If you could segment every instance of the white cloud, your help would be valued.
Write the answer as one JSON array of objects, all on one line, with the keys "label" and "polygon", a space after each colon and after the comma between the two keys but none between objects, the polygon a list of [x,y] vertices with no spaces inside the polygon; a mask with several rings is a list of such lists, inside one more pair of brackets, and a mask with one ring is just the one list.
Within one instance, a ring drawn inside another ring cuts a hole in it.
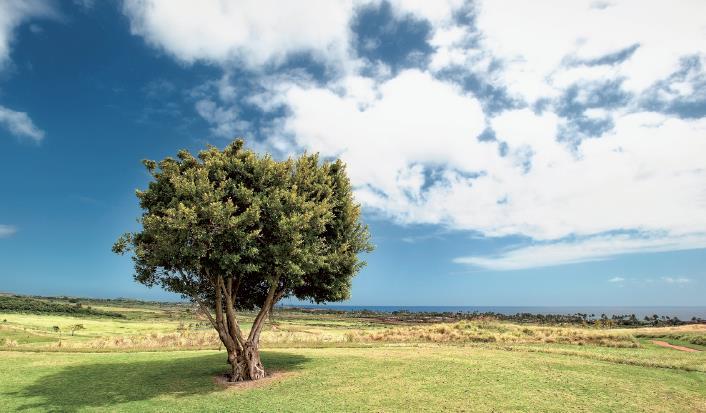
[{"label": "white cloud", "polygon": [[13,235],[17,232],[17,229],[13,226],[0,224],[0,238],[4,238],[9,237]]},{"label": "white cloud", "polygon": [[36,126],[25,112],[18,112],[2,106],[0,106],[0,124],[8,129],[12,134],[21,138],[29,139],[38,142],[44,138],[45,132]]},{"label": "white cloud", "polygon": [[132,33],[144,37],[147,42],[168,52],[178,59],[189,63],[200,60],[223,64],[242,62],[252,69],[268,63],[280,63],[289,55],[300,52],[309,52],[324,60],[341,61],[347,53],[350,35],[349,23],[356,2],[351,0],[311,0],[305,3],[270,0],[217,1],[163,0],[124,0],[123,10],[130,20]]},{"label": "white cloud", "polygon": [[[595,2],[481,2],[474,15],[477,27],[463,25],[450,18],[463,7],[459,2],[391,1],[394,12],[426,19],[432,24],[431,46],[435,48],[429,66],[393,73],[385,66],[372,68],[353,54],[349,24],[357,8],[368,1],[322,2],[318,8],[275,2],[226,1],[198,3],[161,0],[125,0],[124,7],[134,33],[184,62],[203,60],[229,67],[240,62],[251,69],[284,62],[289,55],[308,51],[326,63],[346,67],[326,85],[311,81],[306,74],[283,72],[258,78],[258,85],[244,94],[227,74],[196,99],[196,110],[211,126],[213,135],[230,137],[253,126],[240,117],[242,104],[255,105],[268,114],[282,109],[285,115],[265,125],[262,135],[270,138],[260,148],[281,153],[306,149],[346,160],[359,200],[368,208],[401,223],[438,224],[450,229],[472,231],[487,237],[521,235],[537,243],[495,256],[461,258],[456,261],[493,269],[510,269],[588,261],[631,252],[703,248],[706,231],[706,167],[706,119],[685,119],[642,110],[639,95],[648,93],[653,83],[667,80],[686,56],[706,56],[706,2],[685,2],[673,5],[649,1],[616,1],[597,8]],[[473,95],[439,74],[449,67],[459,68],[530,103],[549,98],[542,113],[525,108],[484,113],[480,101],[486,97]],[[610,125],[599,136],[587,138],[560,109],[559,96],[577,86],[576,102],[592,106],[582,114],[589,120]],[[697,67],[674,83],[661,88],[672,99],[698,95],[702,70]],[[597,86],[612,80],[630,94],[618,109],[590,100]],[[476,139],[488,126],[495,132],[496,140]]]},{"label": "white cloud", "polygon": [[[667,3],[656,0],[613,0],[605,7],[595,7],[594,0],[528,2],[520,0],[501,1],[489,0],[478,3],[477,26],[482,38],[481,47],[505,64],[496,81],[507,86],[514,93],[531,102],[541,97],[554,96],[568,83],[598,77],[625,78],[624,88],[638,94],[678,69],[680,61],[685,56],[706,54],[706,3],[698,0]],[[626,50],[636,45],[637,49],[624,61],[611,65],[609,60],[596,60]],[[593,65],[585,64],[593,59]]]},{"label": "white cloud", "polygon": [[621,283],[625,281],[626,280],[622,277],[614,277],[610,279],[609,278],[608,282],[613,283]]},{"label": "white cloud", "polygon": [[467,264],[491,270],[516,270],[539,267],[553,266],[603,260],[616,255],[634,253],[656,252],[702,248],[706,248],[706,233],[675,236],[650,234],[630,235],[607,235],[595,236],[577,240],[544,243],[511,249],[503,253],[492,256],[474,256],[455,258],[454,263]]},{"label": "white cloud", "polygon": [[[343,67],[349,70],[359,64],[350,47],[351,37],[350,24],[357,11],[364,6],[379,5],[382,0],[310,0],[303,2],[285,2],[274,0],[211,0],[196,2],[185,0],[123,0],[123,10],[130,20],[132,33],[144,37],[147,42],[166,51],[182,61],[190,63],[199,60],[207,61],[227,66],[243,63],[249,68],[256,69],[264,65],[281,63],[290,55],[303,52],[311,54],[325,63]],[[424,0],[390,0],[393,11],[397,16],[411,15],[419,19],[425,19],[434,25],[448,25],[453,16],[464,4],[465,0],[444,0],[431,2]]]},{"label": "white cloud", "polygon": [[10,47],[13,40],[13,35],[14,31],[19,25],[28,20],[35,17],[52,17],[57,15],[47,0],[25,0],[23,1],[4,1],[0,2],[0,69],[9,62]]},{"label": "white cloud", "polygon": [[[326,157],[340,157],[347,162],[358,200],[368,208],[401,223],[439,224],[451,229],[474,231],[489,237],[520,235],[544,242],[541,247],[520,250],[498,257],[476,257],[456,261],[494,269],[564,264],[604,258],[611,255],[641,251],[658,251],[704,247],[702,234],[706,234],[706,194],[704,190],[706,149],[706,119],[685,120],[650,112],[612,112],[614,127],[599,138],[585,139],[575,144],[561,140],[561,127],[566,121],[550,111],[539,115],[528,109],[510,110],[488,119],[474,96],[421,70],[408,70],[384,81],[353,75],[323,87],[293,77],[271,81],[265,94],[249,96],[249,101],[268,110],[285,105],[287,116],[273,125],[271,139],[265,149],[291,152],[303,149],[320,152]],[[214,133],[230,136],[237,125],[237,108],[223,108],[210,101],[197,104],[204,118],[213,124]],[[620,242],[620,248],[597,246],[603,234],[618,230],[639,232],[650,237],[609,237],[610,242]],[[481,141],[476,138],[488,124],[494,129],[497,141]],[[571,235],[584,240],[580,244],[560,241]],[[608,116],[597,109],[591,116]]]},{"label": "white cloud", "polygon": [[200,99],[195,106],[197,112],[203,119],[213,125],[211,132],[216,136],[227,138],[232,138],[238,136],[243,136],[246,132],[250,131],[250,125],[248,122],[241,120],[239,114],[236,110],[222,107],[218,105],[213,101],[206,99]]},{"label": "white cloud", "polygon": [[[10,60],[10,52],[15,30],[19,25],[33,18],[44,17],[57,17],[57,14],[48,1],[40,0],[28,0],[24,1],[0,1],[0,71],[5,68]],[[45,132],[37,128],[26,113],[16,111],[0,105],[0,125],[8,129],[13,135],[39,142],[44,138]]]},{"label": "white cloud", "polygon": [[325,156],[339,156],[348,163],[350,176],[358,189],[358,197],[368,205],[395,215],[402,219],[418,220],[421,210],[415,210],[414,205],[425,206],[423,186],[430,183],[425,174],[438,167],[441,174],[440,179],[460,177],[460,173],[472,173],[488,169],[495,158],[497,149],[494,144],[479,142],[474,138],[484,130],[484,115],[477,100],[460,92],[455,86],[435,79],[427,73],[410,69],[381,84],[347,79],[342,80],[340,94],[331,89],[296,85],[288,89],[283,98],[291,114],[282,125],[282,133],[293,137],[299,147],[320,152]]},{"label": "white cloud", "polygon": [[393,10],[400,14],[410,14],[420,19],[424,19],[435,25],[446,24],[452,18],[454,13],[463,7],[465,2],[464,0],[437,0],[433,1],[423,0],[389,0]]},{"label": "white cloud", "polygon": [[691,282],[692,280],[688,278],[684,277],[662,277],[662,279],[665,283],[672,284],[686,284]]},{"label": "white cloud", "polygon": [[[679,234],[706,232],[706,196],[703,185],[706,179],[703,161],[706,157],[706,120],[680,120],[653,113],[631,113],[615,119],[615,128],[600,138],[581,141],[575,148],[558,140],[559,117],[550,113],[538,115],[526,109],[507,111],[490,120],[499,142],[475,139],[485,126],[484,115],[475,99],[423,72],[408,71],[380,85],[376,91],[378,99],[362,101],[318,87],[292,87],[284,96],[290,115],[283,124],[283,133],[293,136],[300,147],[329,156],[340,156],[347,162],[361,202],[406,223],[443,224],[453,229],[478,231],[487,236],[522,235],[539,240],[559,239],[571,235],[593,235],[618,229]],[[501,145],[506,145],[508,155],[500,156]]]}]

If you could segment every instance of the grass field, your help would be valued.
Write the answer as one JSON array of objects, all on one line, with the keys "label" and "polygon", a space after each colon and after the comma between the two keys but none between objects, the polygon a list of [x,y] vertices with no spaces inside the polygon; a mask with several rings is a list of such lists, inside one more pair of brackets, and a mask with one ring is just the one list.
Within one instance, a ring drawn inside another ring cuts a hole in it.
[{"label": "grass field", "polygon": [[[581,327],[522,325],[492,321],[426,324],[388,324],[374,318],[359,318],[339,315],[286,312],[276,313],[263,335],[263,362],[273,376],[252,384],[224,387],[213,380],[226,370],[225,353],[197,315],[182,308],[156,307],[138,308],[104,304],[105,310],[126,313],[125,319],[112,319],[12,313],[0,313],[0,412],[9,411],[162,411],[301,412],[356,411],[393,412],[397,411],[534,412],[542,411],[627,412],[706,412],[706,351],[689,353],[652,345],[651,338],[683,343],[701,340],[706,334],[706,326],[641,329],[600,329]],[[71,336],[68,327],[79,322],[86,327]],[[199,336],[204,340],[184,341]]]}]

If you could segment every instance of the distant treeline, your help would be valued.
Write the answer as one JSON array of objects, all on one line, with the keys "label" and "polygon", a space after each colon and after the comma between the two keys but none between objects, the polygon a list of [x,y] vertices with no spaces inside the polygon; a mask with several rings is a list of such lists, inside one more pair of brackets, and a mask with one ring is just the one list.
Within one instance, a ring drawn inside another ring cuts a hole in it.
[{"label": "distant treeline", "polygon": [[67,301],[71,303],[82,302],[113,305],[118,305],[128,307],[144,306],[173,307],[187,307],[191,305],[188,301],[177,301],[173,302],[163,301],[153,301],[119,297],[117,298],[96,298],[80,297],[58,296],[24,296],[13,294],[11,296],[20,297],[24,297],[54,301]]},{"label": "distant treeline", "polygon": [[360,318],[371,318],[386,322],[445,322],[457,320],[479,320],[490,319],[520,323],[558,325],[591,325],[599,327],[635,327],[658,326],[675,326],[689,324],[706,323],[706,320],[696,317],[687,321],[681,320],[677,317],[655,315],[638,318],[635,314],[615,315],[608,317],[605,313],[600,315],[583,313],[567,314],[539,314],[527,313],[505,314],[493,312],[412,312],[404,310],[389,312],[379,312],[368,310],[343,310],[288,307],[281,307],[279,311],[293,311],[310,312],[316,314],[328,314],[345,315]]},{"label": "distant treeline", "polygon": [[639,319],[635,314],[613,315],[609,317],[605,314],[598,315],[594,314],[578,313],[566,315],[567,314],[542,314],[520,313],[509,315],[490,312],[485,313],[474,313],[466,314],[464,318],[470,319],[491,317],[497,319],[525,323],[586,325],[591,324],[600,327],[634,327],[657,326],[673,326],[696,323],[702,323],[706,321],[695,317],[688,321],[681,320],[677,317],[664,316],[660,316],[656,314]]},{"label": "distant treeline", "polygon": [[84,306],[79,302],[63,304],[27,297],[15,295],[0,295],[0,312],[32,313],[37,314],[56,314],[78,316],[87,316],[117,318],[124,318],[124,315],[116,312],[105,311],[94,309],[89,306]]}]

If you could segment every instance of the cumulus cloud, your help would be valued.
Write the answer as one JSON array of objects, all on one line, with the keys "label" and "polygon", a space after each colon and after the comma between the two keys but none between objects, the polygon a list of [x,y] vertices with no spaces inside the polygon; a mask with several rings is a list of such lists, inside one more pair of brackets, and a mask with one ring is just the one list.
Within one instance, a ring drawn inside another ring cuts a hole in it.
[{"label": "cumulus cloud", "polygon": [[538,240],[552,240],[572,235],[590,235],[620,229],[681,234],[706,231],[706,219],[701,212],[706,206],[703,187],[706,177],[703,160],[706,156],[706,120],[681,120],[654,113],[630,113],[615,119],[615,127],[600,138],[581,141],[576,147],[558,138],[560,119],[552,113],[537,114],[527,109],[507,111],[489,120],[497,139],[490,141],[477,139],[486,126],[483,113],[476,99],[425,73],[414,70],[405,72],[386,82],[369,94],[378,96],[370,101],[337,94],[328,89],[294,87],[283,96],[291,113],[283,124],[283,132],[290,135],[300,147],[343,158],[348,164],[360,201],[404,223],[442,224],[455,229],[478,231],[487,236],[522,235]]},{"label": "cumulus cloud", "polygon": [[13,38],[13,34],[15,30],[19,25],[28,20],[35,17],[48,17],[55,16],[55,12],[47,1],[43,0],[26,0],[24,1],[6,1],[0,2],[0,70],[9,60],[10,49]]},{"label": "cumulus cloud", "polygon": [[621,283],[625,281],[626,280],[622,277],[614,277],[610,279],[609,278],[608,282],[613,283]]},{"label": "cumulus cloud", "polygon": [[[354,53],[350,21],[367,1],[326,2],[303,10],[276,2],[256,2],[243,1],[194,3],[153,0],[125,0],[124,7],[134,33],[184,62],[211,61],[229,70],[241,63],[251,69],[282,63],[293,54],[308,53],[328,64],[345,68],[326,80],[286,71],[261,76],[243,91],[227,74],[198,96],[194,107],[216,136],[230,136],[241,131],[265,130],[268,138],[255,146],[283,153],[306,149],[346,160],[358,199],[369,210],[400,223],[435,224],[488,237],[521,236],[530,242],[492,256],[460,257],[455,262],[491,269],[516,269],[605,259],[616,254],[706,247],[706,167],[706,117],[674,115],[678,101],[698,102],[703,95],[706,48],[706,3],[686,1],[673,5],[650,1],[566,2],[478,1],[472,9],[460,2],[390,1],[395,16],[411,15],[429,22],[431,55],[413,68],[390,69],[384,62],[368,63]],[[266,121],[243,117],[243,107],[260,110]],[[484,102],[497,98],[492,110]]]},{"label": "cumulus cloud", "polygon": [[592,0],[566,2],[558,1],[528,2],[517,0],[500,1],[488,0],[479,3],[476,16],[477,30],[482,35],[481,48],[503,63],[496,80],[509,87],[512,92],[531,102],[546,96],[557,96],[560,90],[568,84],[581,80],[607,77],[624,80],[622,86],[631,93],[640,93],[679,69],[681,58],[693,55],[704,55],[706,51],[706,30],[703,17],[706,13],[706,3],[699,1],[682,1],[668,5],[661,1],[621,0],[607,2],[600,7]]},{"label": "cumulus cloud", "polygon": [[0,238],[4,238],[9,237],[13,235],[17,232],[17,229],[13,226],[0,224]]},{"label": "cumulus cloud", "polygon": [[[186,0],[123,0],[123,12],[130,20],[132,33],[143,37],[148,43],[165,51],[182,61],[190,63],[199,60],[208,61],[222,65],[243,64],[252,69],[258,69],[265,65],[282,63],[288,56],[299,53],[309,53],[325,63],[340,66],[356,66],[356,59],[351,52],[351,35],[350,22],[362,7],[381,4],[383,0],[309,0],[305,2],[285,2],[274,0],[236,0],[195,2]],[[437,24],[446,24],[464,4],[464,0],[421,1],[417,0],[390,0],[393,11],[398,17],[409,15]]]},{"label": "cumulus cloud", "polygon": [[465,96],[454,86],[435,79],[428,74],[415,70],[409,70],[375,87],[364,79],[350,79],[342,85],[346,89],[342,96],[329,89],[295,86],[288,90],[284,97],[291,114],[282,125],[282,132],[292,136],[299,147],[319,151],[325,156],[339,156],[347,162],[352,179],[359,188],[359,195],[367,203],[403,215],[409,212],[409,203],[424,204],[422,187],[435,184],[430,168],[441,167],[444,171],[454,169],[453,175],[478,172],[488,167],[487,161],[492,161],[494,146],[472,139],[484,129],[484,117],[478,101],[470,96]]},{"label": "cumulus cloud", "polygon": [[14,135],[18,137],[31,140],[35,142],[39,142],[45,137],[45,132],[37,127],[25,112],[18,112],[2,106],[0,106],[0,124],[6,128]]},{"label": "cumulus cloud", "polygon": [[340,60],[347,52],[350,34],[349,23],[356,2],[349,0],[312,0],[306,3],[270,0],[214,1],[195,2],[187,0],[124,0],[123,10],[130,20],[132,33],[143,37],[151,44],[166,51],[178,59],[189,63],[200,60],[223,64],[229,62],[241,62],[251,68],[270,63],[282,62],[287,56],[296,53],[310,53],[325,60]]}]

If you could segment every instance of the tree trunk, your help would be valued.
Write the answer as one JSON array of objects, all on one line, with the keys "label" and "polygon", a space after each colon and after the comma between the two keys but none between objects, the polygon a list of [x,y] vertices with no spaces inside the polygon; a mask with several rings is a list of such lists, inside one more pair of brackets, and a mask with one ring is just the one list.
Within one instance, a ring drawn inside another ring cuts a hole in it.
[{"label": "tree trunk", "polygon": [[246,342],[242,350],[228,354],[228,361],[232,368],[230,380],[234,382],[240,381],[257,380],[265,377],[266,375],[264,368],[260,359],[259,349],[257,344],[250,342]]}]

